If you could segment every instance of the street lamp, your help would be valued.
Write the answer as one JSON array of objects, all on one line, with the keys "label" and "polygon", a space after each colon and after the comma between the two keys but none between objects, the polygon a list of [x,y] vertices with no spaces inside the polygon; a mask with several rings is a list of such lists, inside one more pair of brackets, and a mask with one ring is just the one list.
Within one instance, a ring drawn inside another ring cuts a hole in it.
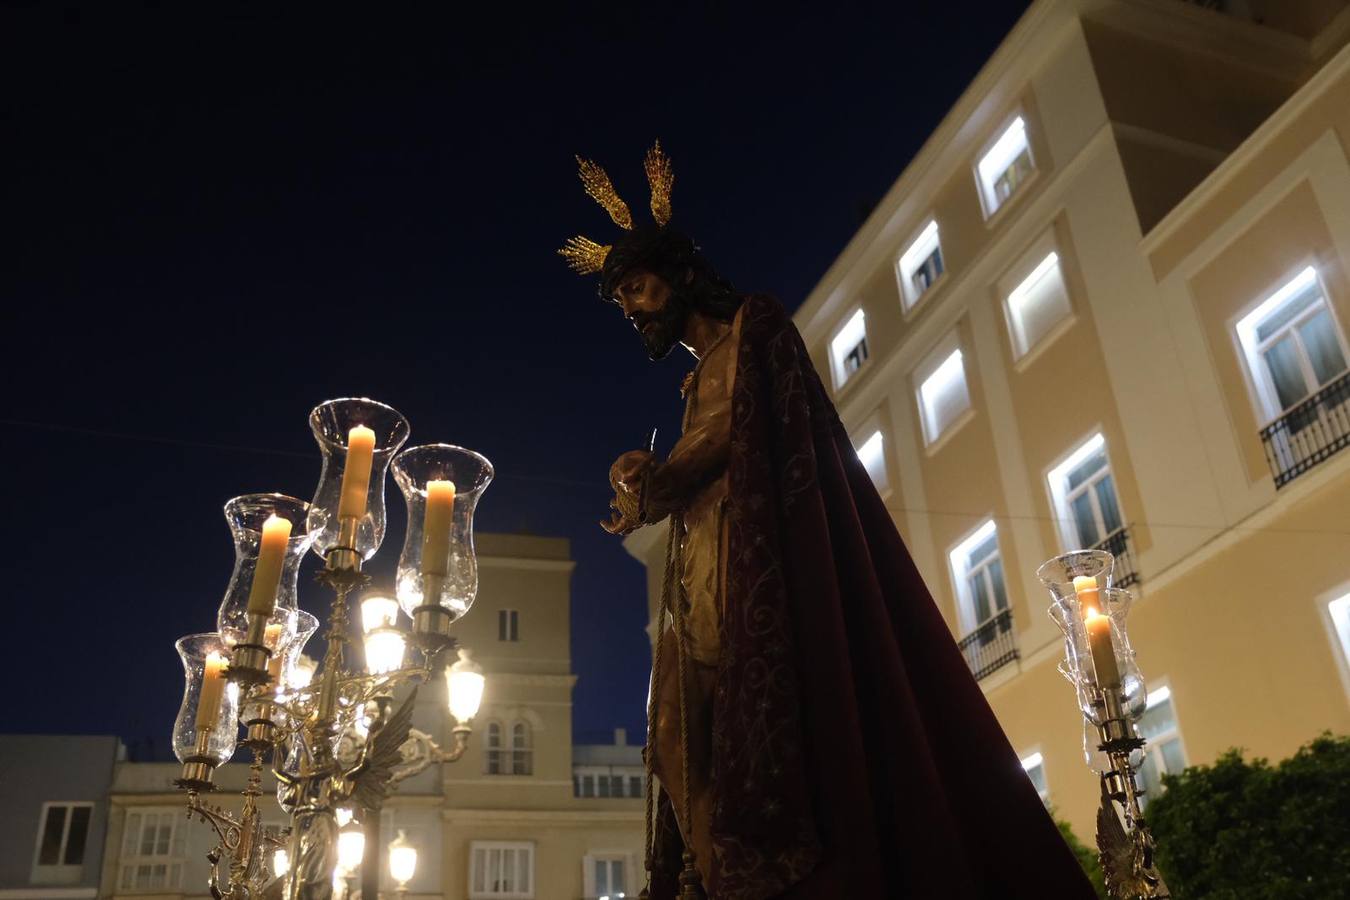
[{"label": "street lamp", "polygon": [[395,840],[389,844],[389,867],[391,875],[397,884],[397,891],[401,895],[406,893],[408,884],[411,880],[415,872],[417,860],[417,852],[415,847],[407,841],[405,832],[400,829]]}]

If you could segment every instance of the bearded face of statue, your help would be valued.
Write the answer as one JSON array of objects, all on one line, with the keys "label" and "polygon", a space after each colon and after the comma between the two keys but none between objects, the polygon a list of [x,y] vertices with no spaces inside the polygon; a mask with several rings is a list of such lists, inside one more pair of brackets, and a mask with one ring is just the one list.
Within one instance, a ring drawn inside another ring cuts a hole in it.
[{"label": "bearded face of statue", "polygon": [[651,359],[658,360],[665,358],[683,336],[689,307],[663,278],[645,269],[635,268],[620,279],[613,294],[625,316],[637,330]]}]

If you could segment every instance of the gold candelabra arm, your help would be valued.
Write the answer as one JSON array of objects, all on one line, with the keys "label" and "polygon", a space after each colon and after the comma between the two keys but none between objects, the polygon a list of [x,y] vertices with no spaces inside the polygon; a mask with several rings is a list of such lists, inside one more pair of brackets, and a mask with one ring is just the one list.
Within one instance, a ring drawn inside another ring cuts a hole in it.
[{"label": "gold candelabra arm", "polygon": [[448,749],[442,749],[431,736],[417,729],[410,730],[408,738],[402,746],[404,763],[393,770],[390,780],[395,783],[414,777],[435,764],[453,763],[459,760],[466,751],[472,730],[468,725],[456,725],[452,732],[452,746]]}]

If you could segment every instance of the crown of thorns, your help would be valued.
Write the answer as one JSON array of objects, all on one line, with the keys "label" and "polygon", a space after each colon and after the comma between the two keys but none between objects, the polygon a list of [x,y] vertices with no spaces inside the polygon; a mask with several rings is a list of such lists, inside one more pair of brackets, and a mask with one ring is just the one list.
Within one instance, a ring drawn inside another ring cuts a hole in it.
[{"label": "crown of thorns", "polygon": [[[632,231],[634,227],[633,216],[628,206],[618,194],[605,170],[595,162],[578,156],[579,173],[584,189],[610,216],[614,223],[624,230]],[[646,153],[644,167],[650,188],[650,208],[656,224],[663,227],[669,222],[672,211],[670,198],[674,180],[673,170],[669,159],[663,152],[658,141]],[[613,245],[600,243],[584,236],[579,235],[570,238],[558,251],[577,274],[586,275],[600,272]]]}]

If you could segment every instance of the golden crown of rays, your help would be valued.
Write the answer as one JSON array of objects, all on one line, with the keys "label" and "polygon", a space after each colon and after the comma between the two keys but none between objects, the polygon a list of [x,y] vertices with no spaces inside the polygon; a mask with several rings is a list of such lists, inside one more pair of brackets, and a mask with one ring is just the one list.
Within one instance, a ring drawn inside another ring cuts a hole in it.
[{"label": "golden crown of rays", "polygon": [[[579,175],[586,193],[607,211],[614,223],[624,230],[632,231],[634,225],[631,210],[618,194],[605,170],[594,162],[578,156]],[[646,152],[644,167],[651,192],[650,207],[655,223],[665,227],[672,214],[671,199],[674,177],[670,160],[663,152],[658,141]],[[579,235],[568,239],[559,252],[575,272],[584,275],[600,272],[612,247]]]}]

